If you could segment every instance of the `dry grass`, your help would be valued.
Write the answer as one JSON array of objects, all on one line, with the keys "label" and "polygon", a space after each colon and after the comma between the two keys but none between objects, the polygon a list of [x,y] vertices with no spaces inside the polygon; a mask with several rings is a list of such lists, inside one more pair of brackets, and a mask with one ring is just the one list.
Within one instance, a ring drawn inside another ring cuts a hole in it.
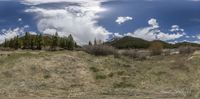
[{"label": "dry grass", "polygon": [[114,55],[108,56],[102,56],[98,57],[79,51],[69,52],[71,51],[47,52],[30,52],[18,51],[16,52],[0,52],[2,54],[0,57],[0,97],[21,97],[20,99],[24,97],[29,97],[24,99],[30,99],[30,97],[36,97],[32,99],[39,97],[43,97],[49,99],[53,99],[61,97],[77,97],[77,99],[89,99],[89,97],[94,97],[97,99],[101,99],[100,96],[105,95],[111,99],[118,99],[116,96],[123,98],[131,99],[135,99],[136,97],[140,97],[139,99],[147,98],[151,98],[155,99],[159,98],[175,98],[173,99],[181,98],[200,98],[200,83],[199,85],[200,77],[199,79],[200,71],[200,55],[198,51],[193,55],[185,55],[159,56],[155,56],[149,59],[141,61],[128,58],[114,58]]},{"label": "dry grass", "polygon": [[104,56],[113,55],[117,53],[116,49],[110,46],[104,45],[95,45],[93,46],[85,46],[84,48],[85,52],[86,52],[92,55],[100,56]]}]

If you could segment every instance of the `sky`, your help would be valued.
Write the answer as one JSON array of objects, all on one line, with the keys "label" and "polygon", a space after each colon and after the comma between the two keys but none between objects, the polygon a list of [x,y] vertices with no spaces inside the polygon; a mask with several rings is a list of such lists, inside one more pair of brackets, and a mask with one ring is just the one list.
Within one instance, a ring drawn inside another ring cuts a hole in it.
[{"label": "sky", "polygon": [[119,37],[129,36],[136,37],[151,41],[152,40],[161,40],[172,43],[182,42],[186,41],[189,42],[200,43],[200,0],[0,0],[0,44],[6,39],[10,39],[18,35],[23,36],[27,31],[33,34],[47,34],[52,35],[58,32],[59,36],[67,36],[70,34],[72,34],[77,43],[81,45],[87,44],[89,41],[93,41],[95,39],[107,41],[114,37]]}]

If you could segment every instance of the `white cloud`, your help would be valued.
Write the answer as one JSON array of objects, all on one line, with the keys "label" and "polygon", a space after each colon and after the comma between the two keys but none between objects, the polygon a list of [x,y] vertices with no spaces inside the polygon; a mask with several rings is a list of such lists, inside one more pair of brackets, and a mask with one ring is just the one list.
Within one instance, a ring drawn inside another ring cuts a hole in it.
[{"label": "white cloud", "polygon": [[172,25],[171,30],[169,31],[174,32],[184,32],[184,29],[181,28],[177,25]]},{"label": "white cloud", "polygon": [[21,22],[22,20],[22,18],[18,18],[18,22]]},{"label": "white cloud", "polygon": [[24,25],[24,28],[29,28],[31,26],[27,25]]},{"label": "white cloud", "polygon": [[36,5],[48,3],[58,3],[62,2],[73,3],[80,3],[82,4],[89,3],[87,4],[92,3],[97,3],[106,1],[108,0],[22,0],[22,3],[29,5]]},{"label": "white cloud", "polygon": [[191,36],[186,35],[185,38],[191,38]]},{"label": "white cloud", "polygon": [[88,43],[88,41],[93,41],[96,37],[96,39],[100,39],[104,41],[108,39],[109,34],[112,34],[103,27],[98,25],[97,22],[98,24],[97,18],[99,18],[98,14],[96,14],[102,12],[100,11],[105,11],[105,9],[101,7],[101,3],[106,0],[24,0],[23,3],[31,5],[34,5],[48,3],[58,3],[63,2],[76,3],[73,5],[67,5],[63,8],[56,8],[58,9],[53,8],[37,7],[29,7],[31,8],[25,10],[25,12],[32,13],[36,13],[36,17],[38,20],[37,26],[38,30],[42,33],[49,34],[53,34],[57,31],[60,36],[67,36],[70,34],[72,34],[74,38],[79,44],[83,45]]},{"label": "white cloud", "polygon": [[128,21],[133,20],[133,18],[128,16],[124,17],[118,17],[115,22],[119,24],[119,25]]},{"label": "white cloud", "polygon": [[24,32],[24,27],[19,28],[21,27],[16,27],[18,28],[10,29],[12,28],[6,29],[2,29],[0,32],[1,32],[0,35],[0,43],[2,43],[6,40],[4,39],[8,39],[8,40],[17,36],[18,35],[22,35],[25,31]]},{"label": "white cloud", "polygon": [[152,19],[149,20],[148,23],[150,26],[148,27],[146,27],[138,29],[132,33],[128,33],[125,35],[130,36],[131,36],[140,38],[151,41],[151,40],[155,40],[157,39],[165,41],[178,39],[179,38],[185,35],[184,33],[175,33],[171,34],[169,33],[165,33],[158,29],[159,28],[159,24],[158,24],[157,20],[152,18]]},{"label": "white cloud", "polygon": [[159,28],[159,25],[156,19],[152,18],[148,21],[148,24],[154,28]]},{"label": "white cloud", "polygon": [[117,33],[113,33],[113,38],[120,38],[124,37],[124,35]]},{"label": "white cloud", "polygon": [[200,40],[200,34],[196,36],[198,40],[199,39]]}]

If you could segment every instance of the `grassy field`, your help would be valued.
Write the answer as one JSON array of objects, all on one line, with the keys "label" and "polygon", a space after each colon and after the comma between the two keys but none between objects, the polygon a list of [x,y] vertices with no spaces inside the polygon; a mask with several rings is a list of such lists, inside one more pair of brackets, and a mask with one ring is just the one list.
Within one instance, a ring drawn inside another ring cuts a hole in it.
[{"label": "grassy field", "polygon": [[100,57],[93,56],[81,51],[62,51],[56,52],[34,51],[14,51],[12,52],[0,52],[0,98],[27,99],[74,99],[144,99],[177,99],[190,98],[192,99],[200,97],[200,52],[196,52],[190,55],[181,55],[161,56],[157,56],[151,57],[145,60],[141,60],[131,59],[127,57],[114,58],[114,56]]}]

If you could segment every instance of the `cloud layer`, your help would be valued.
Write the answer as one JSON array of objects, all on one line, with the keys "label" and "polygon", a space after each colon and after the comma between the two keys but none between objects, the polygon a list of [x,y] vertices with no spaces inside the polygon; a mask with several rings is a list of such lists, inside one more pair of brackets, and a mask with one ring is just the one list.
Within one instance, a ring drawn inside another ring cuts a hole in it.
[{"label": "cloud layer", "polygon": [[[177,33],[166,33],[162,32],[159,28],[160,27],[159,24],[156,19],[152,18],[148,21],[149,26],[148,27],[140,28],[136,30],[132,33],[128,33],[124,35],[131,36],[140,38],[144,38],[143,39],[151,41],[152,40],[159,40],[157,39],[165,41],[174,40],[184,36],[186,34],[184,33],[175,31],[173,31]],[[178,30],[182,30],[184,29],[180,29],[178,26]],[[172,26],[172,30],[174,27],[176,26]]]},{"label": "cloud layer", "polygon": [[[67,36],[70,34],[72,34],[77,42],[82,45],[94,40],[95,38],[98,39],[104,40],[108,39],[110,32],[108,31],[103,27],[98,25],[97,19],[101,16],[96,15],[102,11],[105,11],[105,9],[101,7],[101,3],[105,1],[105,0],[55,0],[25,0],[21,3],[34,6],[29,8],[25,10],[25,12],[30,13],[34,13],[37,15],[36,17],[38,21],[37,26],[38,30],[42,33],[49,34],[53,34],[57,31],[60,36]],[[33,5],[47,4],[52,3],[57,3],[64,4],[60,2],[65,2],[66,6],[62,8],[46,8],[41,6],[39,7]],[[73,5],[69,5],[66,3],[73,3]]]}]

